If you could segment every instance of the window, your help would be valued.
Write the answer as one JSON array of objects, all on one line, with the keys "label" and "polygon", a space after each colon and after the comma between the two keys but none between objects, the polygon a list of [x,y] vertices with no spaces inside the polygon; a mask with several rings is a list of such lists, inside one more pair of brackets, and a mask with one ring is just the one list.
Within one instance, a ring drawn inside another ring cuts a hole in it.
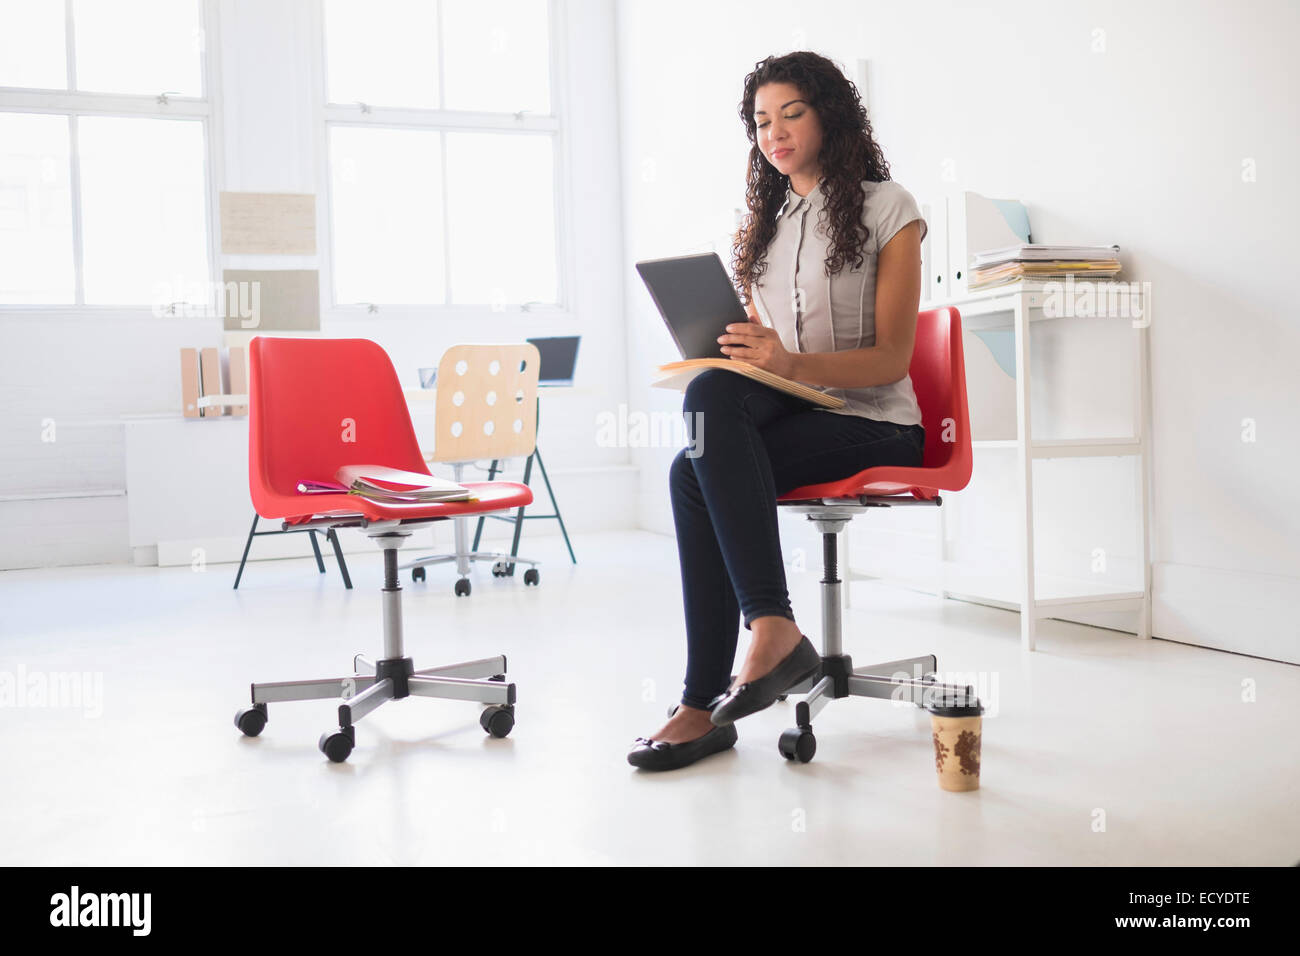
[{"label": "window", "polygon": [[561,300],[556,156],[559,127],[552,96],[551,7],[545,0],[324,0],[325,121],[329,170],[332,292],[336,304],[482,306],[497,309],[557,309]]},{"label": "window", "polygon": [[204,6],[197,0],[0,0],[0,305],[206,305],[211,268],[208,103],[205,97]]}]

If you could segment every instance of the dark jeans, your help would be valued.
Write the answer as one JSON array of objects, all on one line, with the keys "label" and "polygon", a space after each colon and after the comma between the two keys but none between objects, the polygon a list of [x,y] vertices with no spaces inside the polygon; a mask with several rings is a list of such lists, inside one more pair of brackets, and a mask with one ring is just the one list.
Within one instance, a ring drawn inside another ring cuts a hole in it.
[{"label": "dark jeans", "polygon": [[845,478],[869,467],[883,465],[920,466],[924,447],[924,429],[814,409],[809,403],[737,373],[716,369],[700,373],[687,387],[682,405],[692,446],[679,452],[670,468],[670,486],[682,581],[688,648],[683,704],[703,709],[728,687],[739,635],[738,618],[742,613],[747,630],[755,618],[776,614],[793,620],[778,532],[776,498],[800,486]]}]

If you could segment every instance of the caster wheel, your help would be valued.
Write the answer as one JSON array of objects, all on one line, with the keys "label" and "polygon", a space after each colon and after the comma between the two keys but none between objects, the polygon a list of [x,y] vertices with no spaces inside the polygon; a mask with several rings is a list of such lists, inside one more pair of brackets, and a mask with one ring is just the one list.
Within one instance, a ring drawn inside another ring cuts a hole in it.
[{"label": "caster wheel", "polygon": [[454,590],[456,596],[468,596],[471,592],[471,582],[467,578],[457,579]]},{"label": "caster wheel", "polygon": [[816,750],[816,740],[811,730],[793,728],[785,731],[780,735],[778,746],[780,753],[788,760],[796,760],[801,763],[806,763],[812,760]]},{"label": "caster wheel", "polygon": [[505,571],[501,562],[497,562],[492,567],[491,572],[494,577],[500,577],[505,576]]},{"label": "caster wheel", "polygon": [[331,762],[338,763],[346,761],[354,746],[354,735],[348,732],[341,730],[322,734],[318,744],[319,748],[328,758]]},{"label": "caster wheel", "polygon": [[426,580],[426,573],[424,567],[414,567],[411,572],[411,577],[413,582],[422,582]]},{"label": "caster wheel", "polygon": [[525,585],[538,585],[540,577],[538,570],[535,568],[528,568],[524,574],[524,581]]},{"label": "caster wheel", "polygon": [[512,731],[515,722],[512,705],[495,705],[485,709],[480,715],[480,725],[489,735],[495,738],[504,738]]},{"label": "caster wheel", "polygon": [[265,727],[268,719],[265,704],[257,704],[239,711],[235,714],[235,725],[246,737],[257,737]]}]

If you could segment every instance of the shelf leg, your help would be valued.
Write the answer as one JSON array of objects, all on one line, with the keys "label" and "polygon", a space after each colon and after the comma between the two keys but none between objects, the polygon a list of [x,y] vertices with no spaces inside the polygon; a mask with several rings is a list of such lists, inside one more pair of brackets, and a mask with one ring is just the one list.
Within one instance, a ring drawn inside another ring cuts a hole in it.
[{"label": "shelf leg", "polygon": [[1151,639],[1152,579],[1150,545],[1151,506],[1150,493],[1150,444],[1149,411],[1150,407],[1148,350],[1149,346],[1150,296],[1144,296],[1142,303],[1143,324],[1136,329],[1138,336],[1136,348],[1137,373],[1135,377],[1138,391],[1136,433],[1139,440],[1139,458],[1137,472],[1142,541],[1140,552],[1142,561],[1143,599],[1137,624],[1138,639]]},{"label": "shelf leg", "polygon": [[1029,322],[1028,310],[1023,296],[1016,296],[1014,309],[1017,379],[1016,403],[1017,411],[1017,457],[1020,491],[1019,531],[1022,575],[1020,602],[1022,651],[1034,651],[1036,640],[1035,574],[1034,558],[1032,473],[1033,465],[1032,448]]}]

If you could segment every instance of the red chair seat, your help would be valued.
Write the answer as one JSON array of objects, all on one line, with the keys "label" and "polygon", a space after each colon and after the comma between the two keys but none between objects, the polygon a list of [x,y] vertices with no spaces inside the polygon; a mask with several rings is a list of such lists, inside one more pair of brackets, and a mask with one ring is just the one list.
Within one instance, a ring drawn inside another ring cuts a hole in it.
[{"label": "red chair seat", "polygon": [[837,499],[854,498],[861,495],[878,496],[909,495],[921,500],[932,500],[938,496],[940,490],[923,484],[934,477],[929,470],[924,468],[883,466],[865,470],[852,477],[831,482],[803,486],[779,497],[778,502],[789,502],[825,498]]},{"label": "red chair seat", "polygon": [[874,496],[909,495],[917,500],[933,501],[941,490],[959,491],[969,483],[973,466],[960,317],[957,308],[945,307],[919,313],[909,374],[922,415],[926,443],[921,467],[883,466],[866,469],[848,478],[800,487],[778,497],[778,503],[791,503],[813,499],[852,499],[861,495]]}]

